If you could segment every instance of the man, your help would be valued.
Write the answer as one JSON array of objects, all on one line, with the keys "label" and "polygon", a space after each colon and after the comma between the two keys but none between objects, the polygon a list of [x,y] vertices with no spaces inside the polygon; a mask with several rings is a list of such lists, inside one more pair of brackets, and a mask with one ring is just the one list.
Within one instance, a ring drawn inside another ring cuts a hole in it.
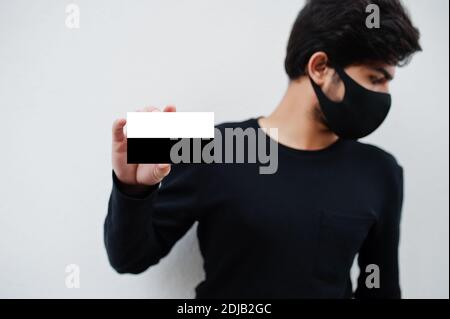
[{"label": "man", "polygon": [[[399,229],[403,197],[403,171],[394,157],[378,148],[356,141],[374,132],[387,116],[391,103],[389,85],[395,74],[396,67],[420,50],[418,30],[414,27],[400,2],[396,0],[309,0],[300,12],[289,40],[285,65],[290,82],[287,92],[273,114],[239,123],[222,124],[217,128],[278,128],[278,171],[272,175],[260,175],[255,165],[126,165],[127,142],[123,131],[125,119],[116,120],[113,127],[113,185],[105,227],[105,243],[111,265],[120,273],[141,273],[167,255],[175,243],[198,221],[198,235],[206,276],[196,289],[196,298],[371,298],[400,298],[398,262]],[[380,28],[368,28],[366,8],[371,2],[380,8]],[[357,254],[361,273],[354,294],[349,274],[354,259]],[[379,278],[370,285],[366,283],[366,269],[379,269]],[[164,111],[173,112],[176,108],[169,106]]]}]

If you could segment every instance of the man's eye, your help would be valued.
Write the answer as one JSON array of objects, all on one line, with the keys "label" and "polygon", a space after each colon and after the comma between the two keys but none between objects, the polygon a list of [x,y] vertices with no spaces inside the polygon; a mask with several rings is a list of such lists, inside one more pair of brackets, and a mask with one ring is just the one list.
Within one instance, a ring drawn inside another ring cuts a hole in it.
[{"label": "man's eye", "polygon": [[382,78],[373,76],[369,78],[371,79],[369,80],[373,83],[371,84],[376,84],[376,85],[380,84],[384,84],[386,81],[386,80],[383,76]]}]

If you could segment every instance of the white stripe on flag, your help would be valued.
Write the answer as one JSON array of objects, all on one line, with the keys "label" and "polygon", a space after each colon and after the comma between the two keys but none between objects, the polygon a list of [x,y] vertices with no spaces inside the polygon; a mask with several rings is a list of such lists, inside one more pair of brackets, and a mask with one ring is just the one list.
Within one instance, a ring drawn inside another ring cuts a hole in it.
[{"label": "white stripe on flag", "polygon": [[209,139],[214,138],[214,112],[129,112],[127,115],[127,138],[200,138]]}]

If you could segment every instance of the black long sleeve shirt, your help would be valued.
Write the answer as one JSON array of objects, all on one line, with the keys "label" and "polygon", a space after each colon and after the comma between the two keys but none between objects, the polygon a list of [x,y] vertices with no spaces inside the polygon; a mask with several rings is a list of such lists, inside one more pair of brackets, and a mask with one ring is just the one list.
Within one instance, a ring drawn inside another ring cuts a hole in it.
[{"label": "black long sleeve shirt", "polygon": [[[197,236],[204,261],[205,279],[195,289],[197,298],[352,298],[399,298],[401,294],[399,284],[398,259],[399,229],[403,197],[403,170],[392,156],[378,148],[355,141],[341,140],[327,148],[317,151],[297,150],[278,144],[278,172],[272,175],[261,175],[256,164],[174,164],[171,172],[163,181],[143,196],[129,196],[113,172],[113,186],[104,227],[104,239],[110,263],[117,272],[137,274],[156,264],[169,253],[174,244],[198,221]],[[373,264],[379,267],[380,287],[369,289],[366,285],[366,267]],[[354,294],[350,278],[350,269],[357,253],[361,273]],[[252,119],[244,122],[223,124],[219,128],[259,128],[257,120]]]}]

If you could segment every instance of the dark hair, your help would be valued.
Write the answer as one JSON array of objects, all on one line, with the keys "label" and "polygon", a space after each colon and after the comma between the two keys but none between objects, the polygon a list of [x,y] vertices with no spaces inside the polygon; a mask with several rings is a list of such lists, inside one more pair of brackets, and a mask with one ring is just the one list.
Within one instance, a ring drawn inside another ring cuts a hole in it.
[{"label": "dark hair", "polygon": [[[298,16],[289,39],[285,64],[286,71],[291,81],[305,74],[307,64],[312,55],[316,52],[322,51],[328,54],[330,62],[344,67],[352,64],[368,62],[382,62],[392,65],[404,65],[408,63],[411,56],[416,52],[422,50],[419,42],[420,34],[418,29],[413,26],[408,13],[400,0],[308,0]],[[369,4],[376,4],[380,10],[380,28],[370,28],[366,27],[366,21],[370,13],[365,12]]]}]

